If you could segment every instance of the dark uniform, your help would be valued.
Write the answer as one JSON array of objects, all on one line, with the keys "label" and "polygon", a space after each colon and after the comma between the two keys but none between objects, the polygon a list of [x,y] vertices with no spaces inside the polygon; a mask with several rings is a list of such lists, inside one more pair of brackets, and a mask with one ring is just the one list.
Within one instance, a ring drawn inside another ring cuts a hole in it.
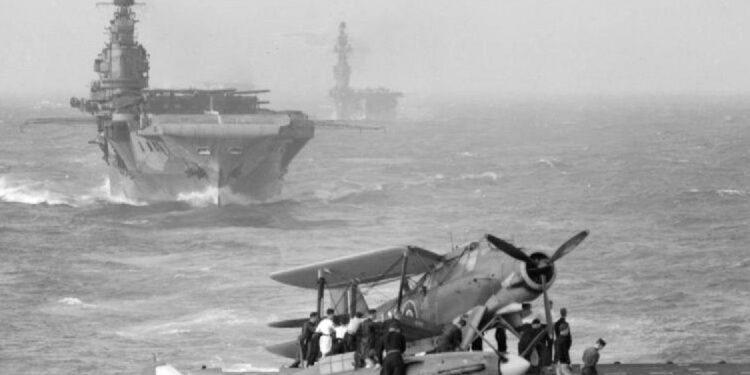
[{"label": "dark uniform", "polygon": [[565,317],[562,317],[556,321],[554,325],[555,336],[557,337],[560,336],[560,327],[563,323],[567,324],[566,319]]},{"label": "dark uniform", "polygon": [[507,352],[507,336],[505,328],[498,326],[495,331],[495,339],[497,343],[497,348],[499,352]]},{"label": "dark uniform", "polygon": [[555,350],[554,354],[555,356],[554,360],[556,363],[567,364],[572,364],[569,355],[569,351],[572,344],[572,341],[569,334],[567,335],[558,335],[555,344]]},{"label": "dark uniform", "polygon": [[311,339],[308,343],[307,350],[307,365],[312,366],[317,360],[320,354],[320,348],[319,343],[320,337],[320,333],[314,332]]},{"label": "dark uniform", "polygon": [[[518,349],[519,354],[526,352],[523,356],[526,360],[530,362],[531,366],[528,372],[530,374],[535,374],[539,373],[542,364],[543,356],[547,347],[548,335],[544,331],[544,327],[538,324],[537,320],[537,327],[534,327],[530,324],[524,324],[521,329],[521,337],[519,338]],[[527,350],[534,340],[541,332],[542,337],[532,349]],[[532,355],[535,350],[538,358],[536,363],[532,363]]]},{"label": "dark uniform", "polygon": [[377,339],[377,323],[368,317],[364,319],[361,323],[357,333],[359,337],[359,344],[357,354],[357,362],[359,367],[363,367],[366,358],[373,358],[371,353],[375,347]]},{"label": "dark uniform", "polygon": [[[566,320],[565,316],[563,316],[555,322],[554,326],[555,338],[560,337],[561,326],[564,324],[569,327],[569,326]],[[572,346],[572,337],[569,329],[568,338],[570,341],[570,346]],[[558,356],[556,353],[554,355],[555,361],[557,360]],[[555,350],[557,350],[557,345],[555,340]],[[561,313],[566,310],[562,309]]]},{"label": "dark uniform", "polygon": [[382,339],[382,350],[378,352],[386,351],[386,356],[382,361],[382,365],[380,375],[405,375],[405,366],[403,360],[403,354],[406,348],[406,341],[404,336],[398,331],[389,330]]},{"label": "dark uniform", "polygon": [[309,348],[312,344],[313,340],[312,339],[316,328],[316,324],[308,320],[303,325],[299,336],[300,354],[300,360],[305,361],[308,359]]},{"label": "dark uniform", "polygon": [[523,356],[525,359],[530,360],[532,351],[537,349],[537,354],[540,355],[544,349],[546,342],[546,338],[543,338],[538,341],[533,349],[527,351],[527,349],[532,342],[540,333],[544,331],[544,328],[540,326],[536,328],[529,324],[524,324],[521,328],[521,335],[519,339],[518,346],[518,353],[520,354],[526,352]]},{"label": "dark uniform", "polygon": [[474,351],[483,351],[483,339],[481,335],[480,334],[471,344],[471,350]]}]

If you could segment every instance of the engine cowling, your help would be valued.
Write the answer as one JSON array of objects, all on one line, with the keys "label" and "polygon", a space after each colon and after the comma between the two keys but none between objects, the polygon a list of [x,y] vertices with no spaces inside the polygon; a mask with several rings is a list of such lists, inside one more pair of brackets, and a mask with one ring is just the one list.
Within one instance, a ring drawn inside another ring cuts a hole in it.
[{"label": "engine cowling", "polygon": [[489,298],[485,304],[488,309],[488,312],[493,313],[506,306],[512,303],[518,303],[530,301],[535,299],[543,292],[542,281],[542,275],[546,280],[546,287],[548,288],[553,284],[556,277],[556,271],[554,265],[549,265],[542,267],[536,265],[542,263],[550,257],[543,253],[535,253],[530,255],[536,264],[519,262],[514,272],[502,282],[502,288]]},{"label": "engine cowling", "polygon": [[[542,280],[543,275],[548,289],[553,283],[556,277],[556,273],[554,264],[547,265],[546,262],[549,258],[545,253],[533,253],[529,257],[536,262],[536,264],[528,263],[521,263],[519,266],[519,272],[527,288],[541,293],[543,291]],[[544,266],[537,266],[540,264],[544,264]]]}]

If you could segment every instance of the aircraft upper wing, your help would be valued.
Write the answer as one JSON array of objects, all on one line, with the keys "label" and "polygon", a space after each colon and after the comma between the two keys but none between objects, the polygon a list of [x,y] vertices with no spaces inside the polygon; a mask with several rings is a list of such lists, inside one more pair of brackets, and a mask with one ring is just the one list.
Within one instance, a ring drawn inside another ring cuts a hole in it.
[{"label": "aircraft upper wing", "polygon": [[406,274],[411,275],[423,273],[427,271],[436,264],[442,261],[442,256],[428,250],[410,246],[403,246],[381,249],[343,257],[331,260],[298,267],[283,271],[275,272],[270,275],[271,279],[286,284],[299,287],[313,289],[317,288],[318,271],[322,269],[327,288],[333,288],[347,286],[353,281],[360,283],[368,283],[401,277],[403,255],[408,254]]}]

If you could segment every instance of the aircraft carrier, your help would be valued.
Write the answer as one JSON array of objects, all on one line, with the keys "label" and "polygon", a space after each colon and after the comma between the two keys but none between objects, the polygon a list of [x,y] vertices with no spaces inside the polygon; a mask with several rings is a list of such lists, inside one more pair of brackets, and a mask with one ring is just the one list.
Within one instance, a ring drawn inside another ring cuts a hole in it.
[{"label": "aircraft carrier", "polygon": [[398,100],[404,94],[383,88],[352,89],[350,85],[351,68],[348,62],[348,56],[352,51],[346,32],[346,23],[341,22],[339,26],[339,33],[336,46],[334,50],[338,59],[333,69],[335,85],[330,92],[330,97],[334,100],[337,120],[357,120],[361,119],[368,120],[382,121],[395,119]]},{"label": "aircraft carrier", "polygon": [[110,193],[142,201],[173,201],[186,193],[216,191],[217,202],[221,203],[223,197],[240,197],[244,200],[266,200],[280,193],[283,178],[291,161],[314,135],[315,126],[304,113],[297,111],[272,111],[260,107],[266,103],[257,97],[268,90],[247,90],[149,89],[149,54],[135,38],[134,0],[112,0],[116,11],[108,27],[109,40],[94,62],[94,70],[100,78],[91,85],[89,98],[71,98],[71,106],[95,116],[98,135],[90,142],[98,145],[109,168]]}]

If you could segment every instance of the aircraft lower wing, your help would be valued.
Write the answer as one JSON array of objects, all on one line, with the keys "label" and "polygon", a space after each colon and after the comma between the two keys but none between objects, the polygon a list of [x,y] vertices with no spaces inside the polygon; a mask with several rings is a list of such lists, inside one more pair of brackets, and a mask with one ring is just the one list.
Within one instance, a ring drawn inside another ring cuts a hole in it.
[{"label": "aircraft lower wing", "polygon": [[287,341],[267,346],[264,348],[271,353],[284,357],[289,358],[296,359],[298,355],[299,349],[299,342],[296,340]]},{"label": "aircraft lower wing", "polygon": [[268,323],[268,327],[279,328],[301,328],[304,324],[310,318],[299,318],[297,319],[291,319],[279,321]]},{"label": "aircraft lower wing", "polygon": [[283,271],[275,272],[270,275],[271,279],[289,285],[311,289],[318,289],[318,272],[322,272],[328,288],[344,287],[354,283],[360,284],[393,279],[401,276],[402,270],[402,262],[405,256],[408,258],[405,272],[407,276],[426,272],[442,261],[443,257],[431,251],[411,246],[403,246],[377,250],[298,267]]}]

